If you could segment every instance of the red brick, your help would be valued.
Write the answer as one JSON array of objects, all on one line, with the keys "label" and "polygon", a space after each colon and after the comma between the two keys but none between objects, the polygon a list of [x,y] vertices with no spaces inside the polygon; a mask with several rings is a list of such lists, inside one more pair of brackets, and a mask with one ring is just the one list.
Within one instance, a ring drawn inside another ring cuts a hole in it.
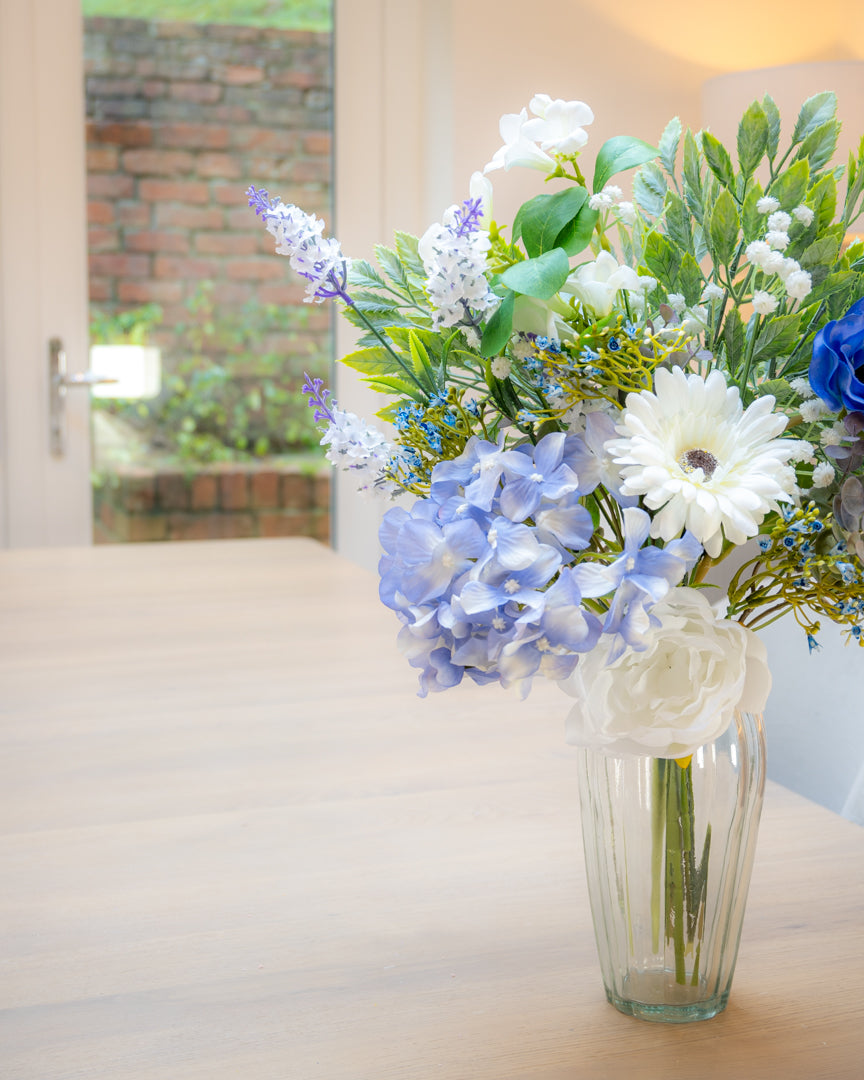
[{"label": "red brick", "polygon": [[141,280],[137,281],[119,281],[118,286],[118,298],[121,302],[133,304],[160,303],[181,303],[184,297],[184,286],[183,282],[165,281]]},{"label": "red brick", "polygon": [[313,481],[314,497],[314,505],[318,508],[329,511],[331,504],[331,477],[329,473],[315,476]]},{"label": "red brick", "polygon": [[149,275],[150,261],[149,256],[138,254],[127,254],[123,253],[113,254],[92,254],[89,259],[90,272],[97,275],[104,275],[112,277],[145,277]]},{"label": "red brick", "polygon": [[271,80],[273,87],[293,87],[305,90],[321,85],[321,75],[306,70],[289,68],[289,69],[273,73]]},{"label": "red brick", "polygon": [[86,155],[86,161],[88,172],[112,172],[118,170],[119,152],[116,147],[100,145],[88,147]]},{"label": "red brick", "polygon": [[88,196],[99,198],[130,198],[134,193],[135,181],[132,177],[121,174],[96,173],[98,174],[88,174],[87,183]]},{"label": "red brick", "polygon": [[123,155],[123,166],[126,171],[138,174],[165,176],[185,175],[193,171],[194,159],[191,153],[185,151],[152,149],[126,150]]},{"label": "red brick", "polygon": [[232,125],[237,124],[245,124],[250,123],[253,119],[253,114],[251,109],[237,105],[230,104],[213,106],[209,113],[210,117],[213,121]]},{"label": "red brick", "polygon": [[88,251],[92,253],[97,252],[117,251],[119,248],[119,234],[116,228],[107,228],[97,227],[88,229]]},{"label": "red brick", "polygon": [[189,250],[189,242],[187,237],[177,233],[144,231],[135,233],[127,233],[125,239],[125,247],[131,251],[182,254],[187,254]]},{"label": "red brick", "polygon": [[151,207],[146,203],[132,202],[118,202],[116,206],[116,215],[118,224],[126,226],[146,226],[150,224]]},{"label": "red brick", "polygon": [[[149,99],[161,98],[167,96],[169,83],[162,79],[144,79],[140,84],[142,94]],[[143,75],[151,74],[151,71],[139,71],[138,74]]]},{"label": "red brick", "polygon": [[282,483],[281,506],[286,509],[308,510],[314,503],[313,488],[310,478],[297,473],[287,473],[282,475]]},{"label": "red brick", "polygon": [[212,83],[184,82],[172,82],[170,89],[170,96],[178,100],[194,102],[200,104],[214,104],[222,99],[223,89],[220,85]]},{"label": "red brick", "polygon": [[218,498],[218,488],[217,477],[211,473],[200,472],[193,477],[190,498],[190,509],[195,510],[213,509],[217,506]]},{"label": "red brick", "polygon": [[262,513],[259,517],[259,528],[261,537],[275,537],[304,536],[309,535],[309,530],[312,525],[312,516],[304,513]]},{"label": "red brick", "polygon": [[[139,197],[145,201],[159,201],[195,203],[201,204],[209,202],[209,192],[207,183],[192,181],[149,180],[141,180],[139,188]],[[130,185],[133,180],[129,179]]]},{"label": "red brick", "polygon": [[240,306],[258,296],[258,291],[248,284],[243,284],[220,282],[216,282],[212,294],[213,302],[218,305],[233,305]]},{"label": "red brick", "polygon": [[136,475],[131,470],[121,476],[120,498],[122,499],[123,508],[130,513],[150,512],[154,506],[156,495],[156,483],[155,476],[150,470],[142,469],[140,475]]},{"label": "red brick", "polygon": [[103,302],[113,299],[112,286],[112,280],[90,276],[88,283],[89,298],[91,302]]},{"label": "red brick", "polygon": [[[255,294],[262,304],[275,304],[285,306],[294,306],[304,303],[305,289],[302,285],[280,284],[267,284],[259,287]],[[304,308],[304,312],[308,310]]]},{"label": "red brick", "polygon": [[104,225],[113,223],[115,218],[115,208],[113,203],[104,201],[92,201],[88,203],[88,223],[92,225]]},{"label": "red brick", "polygon": [[296,133],[280,129],[270,129],[253,126],[241,126],[231,128],[231,145],[236,149],[266,151],[282,154],[291,154],[296,152],[298,144]]},{"label": "red brick", "polygon": [[[240,205],[247,206],[248,202],[245,192],[244,186],[240,184],[228,184],[214,183],[212,186],[213,200],[222,205],[231,205],[235,206]],[[247,224],[248,222],[248,215],[252,214],[254,219],[253,210],[247,209]]]},{"label": "red brick", "polygon": [[236,179],[241,176],[241,167],[237,160],[228,154],[212,152],[203,152],[198,155],[195,168],[198,175],[202,177]]},{"label": "red brick", "polygon": [[168,538],[172,541],[188,541],[214,539],[222,538],[220,514],[171,513],[167,518]]},{"label": "red brick", "polygon": [[87,96],[102,98],[110,97],[128,99],[137,97],[138,83],[134,78],[117,79],[100,76],[91,76],[86,81]]},{"label": "red brick", "polygon": [[236,86],[256,84],[264,81],[264,72],[260,67],[235,65],[228,65],[221,72],[221,81],[230,86]]},{"label": "red brick", "polygon": [[[199,280],[217,276],[221,269],[221,262],[214,260],[200,259],[157,255],[154,260],[154,277],[162,279],[181,280]],[[167,325],[168,320],[166,315],[165,321]]]},{"label": "red brick", "polygon": [[225,472],[219,477],[220,487],[221,506],[226,510],[245,509],[248,505],[247,472]]},{"label": "red brick", "polygon": [[157,38],[192,38],[196,39],[200,37],[202,28],[198,25],[192,23],[168,21],[158,21],[152,24],[155,30]]},{"label": "red brick", "polygon": [[219,125],[182,123],[169,123],[160,126],[158,133],[158,140],[161,145],[168,147],[177,147],[185,149],[206,149],[217,150],[226,148],[229,144],[230,135],[228,127]]},{"label": "red brick", "polygon": [[256,259],[234,260],[226,264],[227,277],[232,280],[251,280],[260,281],[271,280],[282,277],[285,271],[283,266],[278,258],[268,259]]},{"label": "red brick", "polygon": [[318,182],[323,184],[329,182],[331,169],[329,158],[322,158],[303,159],[293,162],[290,171],[291,180],[296,183]]},{"label": "red brick", "polygon": [[[156,207],[156,222],[158,226],[196,229],[222,229],[224,225],[224,211],[214,208],[204,208],[161,204]],[[248,217],[245,225],[248,226]]]},{"label": "red brick", "polygon": [[167,510],[187,509],[189,496],[187,480],[184,474],[179,471],[167,471],[158,474],[156,478],[156,486],[158,501],[161,508]]},{"label": "red brick", "polygon": [[149,122],[90,122],[87,127],[87,134],[88,142],[95,143],[103,143],[123,147],[137,147],[150,146],[152,139],[152,128]]},{"label": "red brick", "polygon": [[329,132],[311,132],[303,136],[303,149],[305,153],[313,155],[330,155],[332,148],[332,139]]},{"label": "red brick", "polygon": [[280,474],[272,470],[264,470],[252,473],[250,485],[251,507],[256,508],[264,508],[268,509],[280,507]]},{"label": "red brick", "polygon": [[127,536],[128,542],[145,542],[162,541],[167,539],[167,524],[165,519],[162,515],[142,516],[137,515],[129,517]]},{"label": "red brick", "polygon": [[225,539],[248,538],[255,536],[257,532],[255,519],[252,514],[244,513],[221,514],[220,525],[220,536]]},{"label": "red brick", "polygon": [[220,232],[205,232],[197,235],[195,239],[195,251],[205,254],[230,255],[238,256],[255,254],[258,249],[258,235],[242,235]]}]

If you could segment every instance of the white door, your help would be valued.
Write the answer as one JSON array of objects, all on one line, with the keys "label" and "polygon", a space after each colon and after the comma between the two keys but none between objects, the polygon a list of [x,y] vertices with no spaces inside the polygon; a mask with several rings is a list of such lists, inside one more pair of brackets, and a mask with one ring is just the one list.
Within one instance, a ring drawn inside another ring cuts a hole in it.
[{"label": "white door", "polygon": [[0,0],[0,546],[10,547],[90,544],[92,533],[90,479],[89,396],[86,388],[74,388],[65,394],[65,453],[51,453],[49,412],[49,341],[57,337],[64,346],[69,373],[84,373],[88,368],[86,197],[81,11],[79,5],[65,0]]}]

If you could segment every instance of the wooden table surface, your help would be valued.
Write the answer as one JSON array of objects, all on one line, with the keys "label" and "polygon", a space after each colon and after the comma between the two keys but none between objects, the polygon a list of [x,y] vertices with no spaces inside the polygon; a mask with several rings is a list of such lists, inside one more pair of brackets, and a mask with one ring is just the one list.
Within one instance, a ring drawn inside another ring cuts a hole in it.
[{"label": "wooden table surface", "polygon": [[525,704],[496,687],[463,687],[420,701],[413,672],[396,650],[396,618],[378,603],[375,578],[309,540],[248,541],[0,553],[0,1079],[5,1080],[568,1080],[575,1078],[855,1078],[864,1077],[864,830],[774,785],[769,786],[740,957],[729,1008],[715,1020],[679,1027],[647,1024],[619,1014],[605,1001],[596,960],[583,870],[572,750],[562,743],[567,699],[552,687],[538,686]]}]

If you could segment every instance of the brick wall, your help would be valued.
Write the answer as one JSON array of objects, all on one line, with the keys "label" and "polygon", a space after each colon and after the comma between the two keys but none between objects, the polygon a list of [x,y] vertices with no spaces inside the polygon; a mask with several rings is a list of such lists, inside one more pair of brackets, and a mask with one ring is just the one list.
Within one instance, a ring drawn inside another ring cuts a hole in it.
[{"label": "brick wall", "polygon": [[330,538],[330,466],[311,473],[298,472],[295,467],[270,464],[259,466],[220,465],[204,467],[195,472],[137,466],[118,466],[103,485],[94,491],[94,538],[97,543],[293,536],[310,536],[327,543]]},{"label": "brick wall", "polygon": [[[244,191],[252,183],[322,216],[329,217],[331,162],[332,86],[330,35],[323,33],[92,17],[85,21],[86,98],[87,102],[91,301],[110,313],[157,301],[165,309],[160,341],[171,365],[172,325],[189,317],[184,304],[202,280],[214,281],[213,299],[222,310],[240,307],[254,296],[264,303],[302,305],[303,287],[290,279],[287,261],[274,255],[272,241],[247,206]],[[329,357],[329,311],[303,304],[304,318],[295,334],[265,344],[271,350],[285,349],[286,364],[301,370],[311,353]]]}]

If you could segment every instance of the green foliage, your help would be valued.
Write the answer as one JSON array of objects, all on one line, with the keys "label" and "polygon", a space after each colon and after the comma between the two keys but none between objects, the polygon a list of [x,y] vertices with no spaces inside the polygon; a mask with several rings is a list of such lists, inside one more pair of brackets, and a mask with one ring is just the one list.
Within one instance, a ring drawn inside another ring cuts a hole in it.
[{"label": "green foliage", "polygon": [[593,183],[593,191],[596,193],[601,191],[611,178],[619,173],[639,166],[656,158],[659,153],[658,149],[639,139],[628,136],[616,136],[606,141],[600,149],[596,159]]},{"label": "green foliage", "polygon": [[84,17],[95,16],[200,23],[216,23],[320,31],[331,31],[333,23],[333,0],[81,0]]},{"label": "green foliage", "polygon": [[[320,437],[300,392],[300,379],[287,371],[283,352],[267,346],[271,336],[297,335],[306,313],[251,302],[235,313],[221,313],[212,302],[210,283],[203,283],[187,306],[189,319],[178,328],[182,344],[177,359],[169,365],[160,396],[152,401],[95,399],[92,404],[132,422],[146,435],[153,451],[169,453],[189,463],[248,459],[317,448]],[[118,340],[111,327],[126,327],[126,341],[156,329],[153,305],[109,317],[94,311],[91,331],[94,341]],[[323,359],[310,357],[309,367],[320,367]]]},{"label": "green foliage", "polygon": [[159,305],[152,303],[117,313],[110,313],[96,307],[91,308],[90,319],[90,345],[114,344],[147,345],[154,330],[161,323],[163,312]]}]

